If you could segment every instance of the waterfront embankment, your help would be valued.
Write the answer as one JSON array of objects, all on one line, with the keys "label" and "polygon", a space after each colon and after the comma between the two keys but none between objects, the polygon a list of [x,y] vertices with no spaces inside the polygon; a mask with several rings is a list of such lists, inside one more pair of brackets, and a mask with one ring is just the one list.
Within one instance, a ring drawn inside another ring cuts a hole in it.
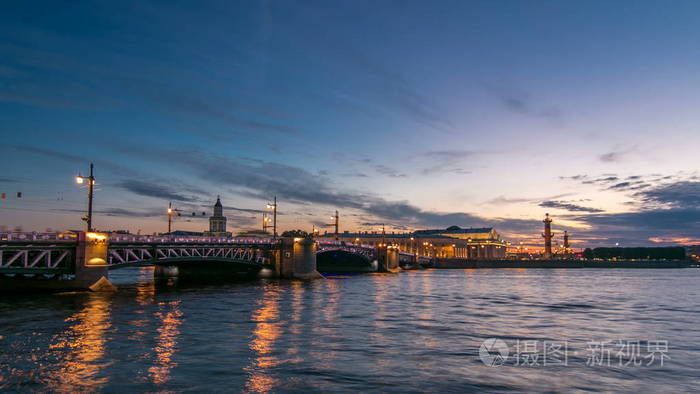
[{"label": "waterfront embankment", "polygon": [[697,262],[686,260],[676,260],[672,261],[658,260],[644,260],[634,261],[630,260],[616,261],[592,260],[477,260],[455,259],[437,259],[433,268],[450,269],[481,268],[648,268],[658,269],[663,268],[686,268],[697,266]]}]

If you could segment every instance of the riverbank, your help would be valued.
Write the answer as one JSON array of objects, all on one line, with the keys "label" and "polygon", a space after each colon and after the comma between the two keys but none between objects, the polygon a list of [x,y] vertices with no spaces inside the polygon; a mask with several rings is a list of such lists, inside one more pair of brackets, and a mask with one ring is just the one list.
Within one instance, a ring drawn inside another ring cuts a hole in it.
[{"label": "riverbank", "polygon": [[697,265],[697,262],[688,260],[684,261],[663,261],[659,260],[639,261],[612,261],[590,260],[476,260],[454,259],[437,259],[434,264],[434,268],[447,269],[486,268],[636,268],[647,269],[651,268],[655,269],[666,268],[689,268]]}]

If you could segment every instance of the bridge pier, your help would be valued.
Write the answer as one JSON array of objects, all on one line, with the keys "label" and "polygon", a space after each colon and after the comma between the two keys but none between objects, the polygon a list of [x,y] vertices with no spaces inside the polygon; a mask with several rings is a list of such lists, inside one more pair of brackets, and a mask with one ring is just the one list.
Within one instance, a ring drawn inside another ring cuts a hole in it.
[{"label": "bridge pier", "polygon": [[388,272],[395,273],[400,271],[399,262],[399,249],[394,247],[382,245],[382,246],[377,247],[377,252],[378,272]]},{"label": "bridge pier", "polygon": [[30,278],[6,278],[0,279],[0,289],[10,291],[49,290],[82,290],[105,291],[113,291],[117,289],[108,281],[108,271],[107,258],[109,241],[106,234],[90,232],[80,232],[78,236],[77,244],[75,250],[74,273],[58,275],[52,278],[47,278],[40,274]]},{"label": "bridge pier", "polygon": [[317,243],[310,237],[304,238],[282,238],[281,248],[281,252],[278,258],[275,262],[275,266],[278,276],[291,279],[300,279],[304,280],[321,278],[323,277],[317,270],[316,257]]},{"label": "bridge pier", "polygon": [[179,270],[177,266],[159,265],[155,265],[154,272],[154,278],[163,278],[161,279],[176,277],[179,275]]}]

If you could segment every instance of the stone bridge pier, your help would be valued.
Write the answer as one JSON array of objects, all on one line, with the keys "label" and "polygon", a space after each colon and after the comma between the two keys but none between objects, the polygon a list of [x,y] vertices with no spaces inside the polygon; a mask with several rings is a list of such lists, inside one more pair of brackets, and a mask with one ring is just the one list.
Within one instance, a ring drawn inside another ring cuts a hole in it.
[{"label": "stone bridge pier", "polygon": [[104,290],[117,290],[108,280],[108,266],[107,261],[109,241],[106,234],[87,232],[79,232],[78,242],[76,250],[75,269],[75,277],[73,281],[74,288],[89,289],[97,291]]},{"label": "stone bridge pier", "polygon": [[399,262],[399,249],[395,247],[383,245],[377,247],[376,251],[378,266],[378,272],[390,272],[395,273],[400,271]]},{"label": "stone bridge pier", "polygon": [[276,273],[279,277],[291,279],[300,279],[304,280],[320,278],[324,277],[317,271],[316,257],[317,245],[312,237],[304,238],[282,238],[280,253],[275,257],[275,267]]}]

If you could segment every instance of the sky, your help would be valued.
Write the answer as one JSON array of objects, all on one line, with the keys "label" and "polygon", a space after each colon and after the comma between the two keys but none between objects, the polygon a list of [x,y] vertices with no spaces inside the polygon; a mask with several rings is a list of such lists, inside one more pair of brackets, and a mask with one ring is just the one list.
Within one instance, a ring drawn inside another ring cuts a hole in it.
[{"label": "sky", "polygon": [[544,213],[551,214],[556,238],[568,229],[574,246],[644,246],[700,243],[700,176],[696,152],[700,143],[700,30],[698,1],[357,1],[149,1],[1,2],[0,7],[0,174],[0,228],[39,231],[81,228],[88,193],[73,180],[95,163],[95,228],[148,233],[167,231],[166,208],[170,202],[183,213],[173,223],[175,230],[205,231],[217,194],[224,204],[229,231],[259,228],[266,202],[279,198],[279,230],[328,226],[335,209],[340,212],[341,231],[375,231],[385,225],[388,231],[449,227],[495,227],[508,241],[540,243]]}]

